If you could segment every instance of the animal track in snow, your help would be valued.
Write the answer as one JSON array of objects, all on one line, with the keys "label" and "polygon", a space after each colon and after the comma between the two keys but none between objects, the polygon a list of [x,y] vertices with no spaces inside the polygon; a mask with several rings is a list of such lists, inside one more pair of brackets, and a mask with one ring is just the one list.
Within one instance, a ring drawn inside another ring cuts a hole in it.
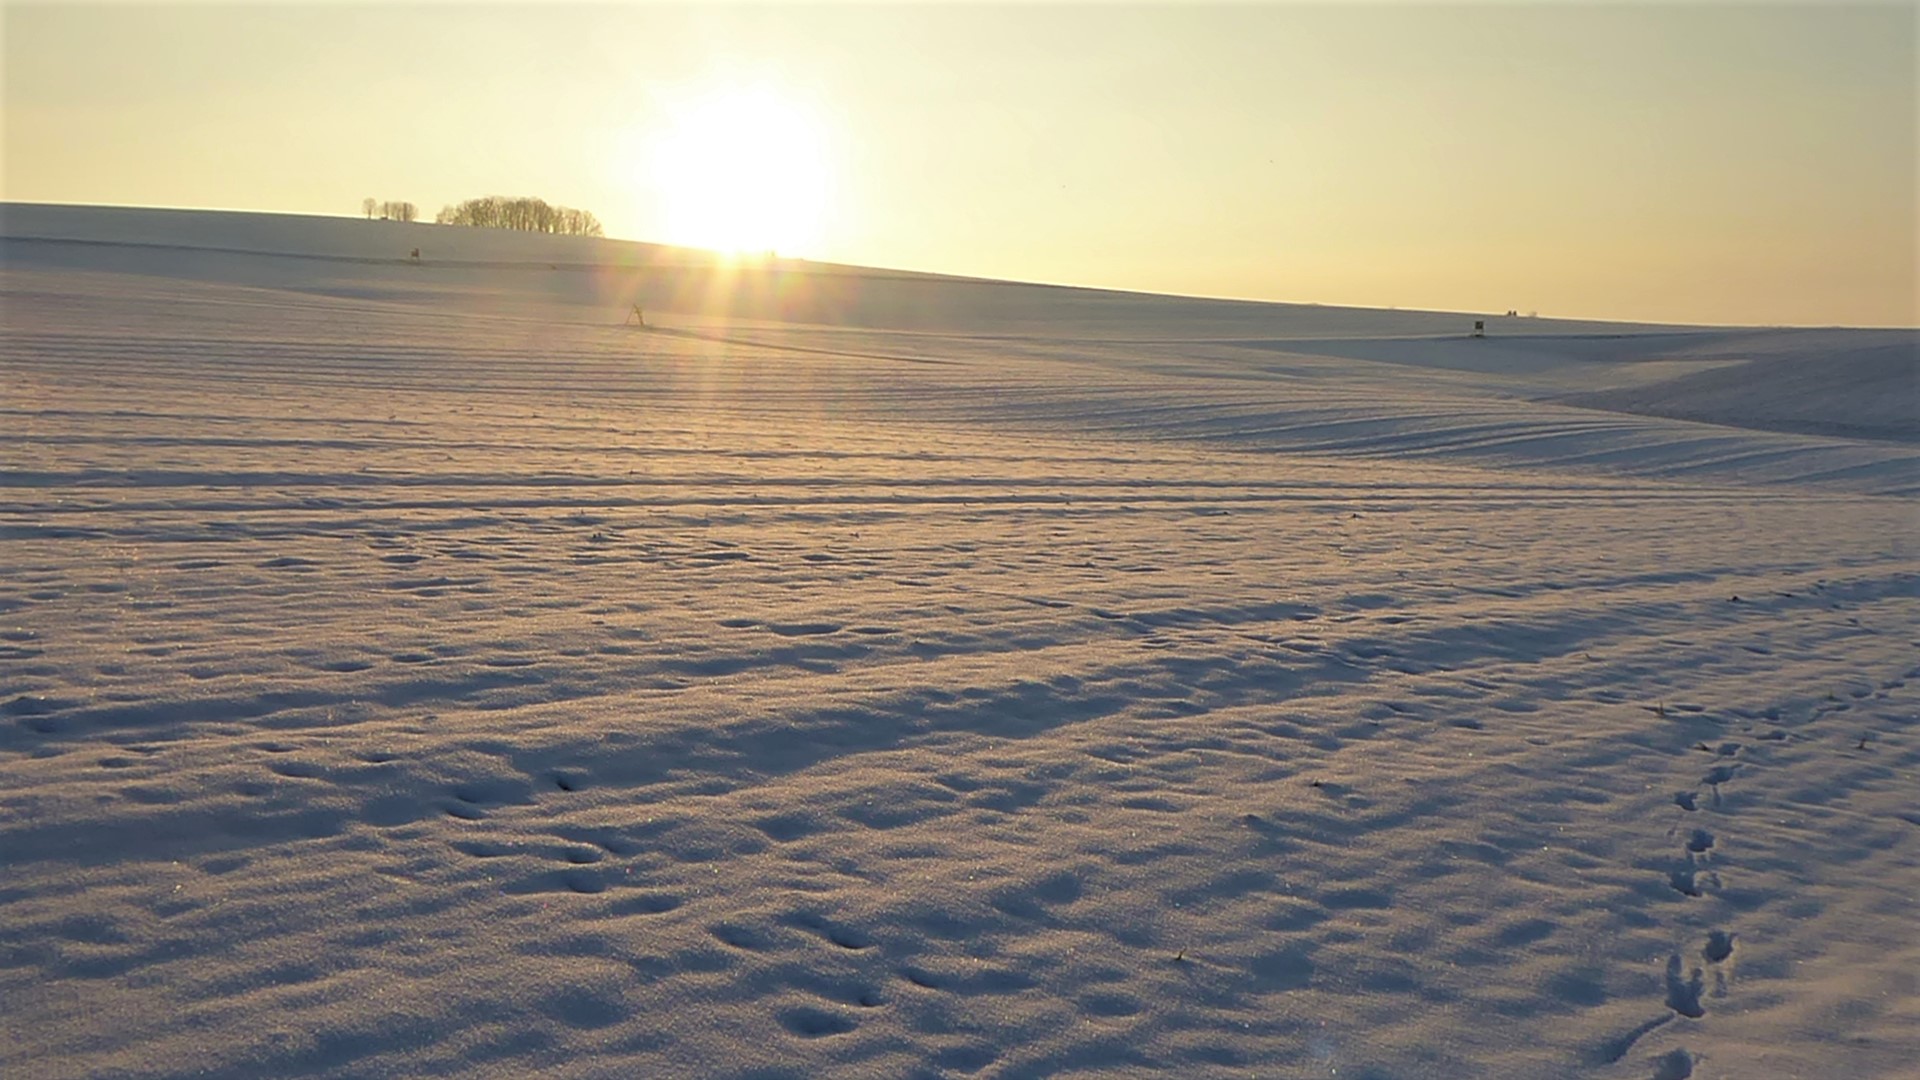
[{"label": "animal track in snow", "polygon": [[1719,963],[1725,961],[1732,955],[1736,935],[1720,929],[1714,929],[1709,934],[1707,942],[1703,947],[1702,954],[1708,962]]},{"label": "animal track in snow", "polygon": [[1701,776],[1700,783],[1711,788],[1713,804],[1717,809],[1721,806],[1722,800],[1720,785],[1728,782],[1736,777],[1741,766],[1737,763],[1717,765]]},{"label": "animal track in snow", "polygon": [[1701,969],[1695,968],[1683,976],[1684,965],[1680,954],[1670,954],[1666,967],[1665,978],[1667,1006],[1681,1016],[1698,1019],[1706,1014],[1700,1000],[1705,984]]},{"label": "animal track in snow", "polygon": [[1692,898],[1698,898],[1704,895],[1697,869],[1690,865],[1685,868],[1671,871],[1669,875],[1669,883],[1671,888],[1685,896]]},{"label": "animal track in snow", "polygon": [[1655,1062],[1656,1069],[1649,1080],[1688,1080],[1693,1074],[1694,1058],[1686,1050],[1677,1048],[1658,1058]]}]

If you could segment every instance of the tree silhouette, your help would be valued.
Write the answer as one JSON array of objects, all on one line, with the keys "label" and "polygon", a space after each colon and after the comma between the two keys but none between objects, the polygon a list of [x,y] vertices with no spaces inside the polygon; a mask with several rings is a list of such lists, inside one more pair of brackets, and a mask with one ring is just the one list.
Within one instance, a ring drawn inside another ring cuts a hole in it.
[{"label": "tree silhouette", "polygon": [[602,226],[590,212],[548,204],[537,198],[490,196],[471,200],[443,208],[434,220],[439,224],[505,229],[563,235],[604,236]]}]

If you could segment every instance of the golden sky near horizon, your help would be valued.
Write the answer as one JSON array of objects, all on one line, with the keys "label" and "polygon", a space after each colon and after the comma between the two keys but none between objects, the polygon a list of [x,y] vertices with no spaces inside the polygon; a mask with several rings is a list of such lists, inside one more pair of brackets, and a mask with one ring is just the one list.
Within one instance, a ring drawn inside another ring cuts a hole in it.
[{"label": "golden sky near horizon", "polygon": [[1155,291],[1323,303],[1696,322],[1915,325],[1917,16],[1913,5],[1608,4],[1016,5],[711,6],[7,4],[4,9],[4,199],[357,214],[363,197],[413,201],[428,219],[443,205],[487,193],[534,195],[596,213],[613,237],[761,250],[838,262]]}]

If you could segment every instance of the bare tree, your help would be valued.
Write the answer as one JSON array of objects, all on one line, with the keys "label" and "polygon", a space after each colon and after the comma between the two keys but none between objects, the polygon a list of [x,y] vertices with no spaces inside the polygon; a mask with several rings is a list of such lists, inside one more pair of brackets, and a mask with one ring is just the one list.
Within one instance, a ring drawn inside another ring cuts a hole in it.
[{"label": "bare tree", "polygon": [[470,200],[444,208],[435,216],[436,223],[475,227],[496,228],[566,235],[604,236],[601,225],[590,212],[547,204],[539,198],[518,198],[491,196]]},{"label": "bare tree", "polygon": [[409,222],[417,221],[419,208],[411,202],[389,200],[376,202],[373,198],[369,197],[362,201],[362,210],[370,221],[377,210],[382,220]]}]

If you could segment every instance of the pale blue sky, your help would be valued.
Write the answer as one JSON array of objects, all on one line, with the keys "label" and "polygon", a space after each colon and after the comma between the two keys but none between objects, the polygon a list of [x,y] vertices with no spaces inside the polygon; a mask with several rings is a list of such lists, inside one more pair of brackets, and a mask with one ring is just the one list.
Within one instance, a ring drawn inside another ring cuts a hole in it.
[{"label": "pale blue sky", "polygon": [[[704,217],[688,216],[688,178],[657,160],[720,150],[686,145],[688,104],[746,87],[780,103],[809,148],[781,150],[781,161],[738,149],[771,143],[752,129],[712,133],[733,144],[719,165],[750,177],[726,199],[752,200],[771,244],[810,258],[1146,290],[1371,305],[1711,322],[1915,323],[1916,16],[1912,5],[5,6],[5,199],[355,213],[363,195],[440,205],[487,193],[537,195],[596,212],[613,236],[702,243]],[[821,189],[805,206],[786,205],[800,177]]]}]

